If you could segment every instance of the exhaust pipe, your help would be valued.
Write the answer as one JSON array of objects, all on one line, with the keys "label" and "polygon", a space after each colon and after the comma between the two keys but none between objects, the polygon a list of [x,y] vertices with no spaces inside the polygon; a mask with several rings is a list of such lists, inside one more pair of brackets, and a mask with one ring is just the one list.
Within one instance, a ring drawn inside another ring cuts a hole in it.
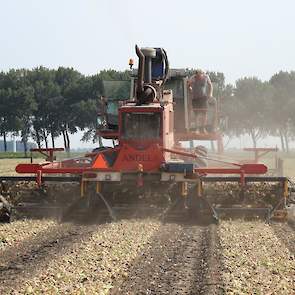
[{"label": "exhaust pipe", "polygon": [[140,49],[137,45],[135,47],[137,55],[139,59],[138,76],[137,81],[136,98],[136,102],[138,105],[145,104],[151,102],[156,98],[157,94],[155,88],[151,85],[152,79],[152,58],[156,56],[156,50],[153,48],[144,48]]},{"label": "exhaust pipe", "polygon": [[139,59],[138,74],[137,83],[136,98],[137,102],[139,101],[142,94],[144,90],[144,86],[143,88],[144,83],[145,57],[144,55],[138,46],[136,45],[135,47],[136,53]]}]

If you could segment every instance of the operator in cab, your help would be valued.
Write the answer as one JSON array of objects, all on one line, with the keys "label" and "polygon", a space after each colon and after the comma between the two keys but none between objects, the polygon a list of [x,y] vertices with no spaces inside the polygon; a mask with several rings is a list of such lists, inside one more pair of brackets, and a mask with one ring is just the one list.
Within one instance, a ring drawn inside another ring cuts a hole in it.
[{"label": "operator in cab", "polygon": [[192,101],[191,100],[193,110],[195,115],[196,125],[194,129],[198,132],[202,133],[206,133],[207,120],[208,106],[208,101],[211,100],[213,93],[213,87],[210,79],[208,75],[199,68],[195,73],[188,81],[188,85],[190,94]]}]

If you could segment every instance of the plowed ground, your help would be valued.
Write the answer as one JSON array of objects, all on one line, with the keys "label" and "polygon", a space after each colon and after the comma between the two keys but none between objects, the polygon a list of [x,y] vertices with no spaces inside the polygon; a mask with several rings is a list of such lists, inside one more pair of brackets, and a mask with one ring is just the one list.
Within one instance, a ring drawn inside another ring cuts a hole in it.
[{"label": "plowed ground", "polygon": [[164,224],[155,219],[134,219],[105,224],[77,225],[68,223],[60,224],[50,220],[18,221],[5,225],[0,225],[0,294],[295,294],[295,229],[286,224],[276,224],[269,226],[262,222],[228,221],[217,225],[206,225],[171,223]]}]

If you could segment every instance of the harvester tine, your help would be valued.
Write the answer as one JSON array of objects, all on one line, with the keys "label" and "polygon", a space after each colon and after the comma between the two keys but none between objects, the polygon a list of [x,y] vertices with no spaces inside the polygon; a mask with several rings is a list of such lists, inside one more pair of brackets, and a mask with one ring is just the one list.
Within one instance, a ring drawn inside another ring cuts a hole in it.
[{"label": "harvester tine", "polygon": [[97,195],[101,198],[105,205],[108,211],[110,216],[113,221],[117,221],[117,219],[114,213],[114,212],[109,204],[102,194],[99,192],[97,192]]}]

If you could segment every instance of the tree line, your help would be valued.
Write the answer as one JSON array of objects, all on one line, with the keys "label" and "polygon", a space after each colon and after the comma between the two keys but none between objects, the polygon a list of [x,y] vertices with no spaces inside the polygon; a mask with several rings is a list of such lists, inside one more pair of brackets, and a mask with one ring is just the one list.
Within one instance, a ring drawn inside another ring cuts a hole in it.
[{"label": "tree line", "polygon": [[226,123],[224,127],[224,132],[229,136],[238,136],[248,134],[251,138],[253,143],[253,147],[257,147],[258,141],[268,136],[274,136],[280,138],[282,150],[288,152],[290,148],[289,145],[290,140],[294,139],[295,133],[295,72],[280,71],[272,76],[268,81],[262,81],[256,77],[245,77],[237,80],[235,85],[225,85],[220,83],[221,114],[225,119]]},{"label": "tree line", "polygon": [[[48,148],[50,146],[55,147],[55,138],[62,135],[65,149],[70,150],[70,138],[69,134],[73,134],[80,130],[85,130],[83,140],[90,140],[89,134],[95,137],[95,131],[99,99],[104,93],[103,80],[126,80],[130,79],[129,71],[121,72],[113,70],[104,70],[97,74],[90,76],[86,76],[71,68],[60,67],[56,70],[43,67],[39,67],[31,70],[24,69],[12,70],[0,73],[0,135],[3,139],[4,145],[4,150],[7,151],[7,134],[12,134],[21,136],[25,152],[27,152],[27,143],[29,138],[32,138],[39,148],[44,147]],[[119,95],[119,93],[113,93],[113,95]]]},{"label": "tree line", "polygon": [[[130,81],[130,71],[103,70],[94,75],[86,76],[71,68],[60,67],[56,69],[49,69],[42,66],[31,70],[23,69],[0,72],[0,135],[4,142],[4,149],[7,150],[7,134],[20,135],[26,152],[28,139],[32,138],[38,147],[55,147],[55,139],[62,134],[65,149],[70,150],[70,135],[80,130],[84,131],[83,141],[97,140],[95,130],[100,97],[107,94],[113,97],[128,98],[128,85],[106,89],[105,81]],[[282,71],[273,75],[269,81],[262,81],[256,77],[245,77],[237,80],[235,84],[226,84],[224,74],[219,72],[209,72],[209,76],[214,83],[214,95],[220,100],[220,113],[223,123],[221,127],[224,133],[229,136],[250,135],[255,148],[259,140],[269,135],[280,137],[282,150],[289,151],[289,141],[294,138],[295,132],[295,71],[287,72]],[[188,74],[194,70],[187,70]]]}]

